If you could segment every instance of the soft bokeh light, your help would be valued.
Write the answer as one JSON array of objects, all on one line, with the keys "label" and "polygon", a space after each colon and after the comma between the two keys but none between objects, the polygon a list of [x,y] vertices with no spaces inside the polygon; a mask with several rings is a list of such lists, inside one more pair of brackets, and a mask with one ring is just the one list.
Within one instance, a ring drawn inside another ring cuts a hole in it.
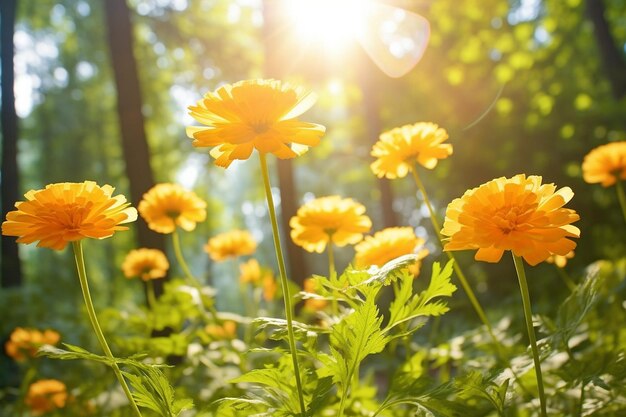
[{"label": "soft bokeh light", "polygon": [[318,45],[326,53],[342,58],[346,49],[357,41],[378,67],[390,77],[401,77],[411,70],[421,58],[425,50],[430,34],[429,23],[425,18],[408,10],[371,0],[301,0],[284,2],[288,19],[290,19],[297,36],[305,43]]},{"label": "soft bokeh light", "polygon": [[371,0],[301,0],[297,1],[286,1],[285,5],[288,17],[292,22],[297,34],[304,42],[319,43],[329,52],[337,53],[342,50],[356,39],[358,33],[363,30],[365,24],[367,7],[371,4]]}]

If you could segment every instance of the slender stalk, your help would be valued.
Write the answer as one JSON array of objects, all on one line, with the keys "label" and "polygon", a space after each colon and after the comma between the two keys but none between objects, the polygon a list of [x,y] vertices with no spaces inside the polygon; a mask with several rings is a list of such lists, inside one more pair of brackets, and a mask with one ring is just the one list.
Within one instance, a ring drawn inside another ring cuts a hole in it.
[{"label": "slender stalk", "polygon": [[584,398],[585,394],[585,389],[586,385],[584,381],[581,384],[580,401],[578,405],[577,416],[582,417],[583,415]]},{"label": "slender stalk", "polygon": [[30,361],[28,369],[24,376],[20,385],[19,399],[16,406],[16,415],[19,417],[23,417],[25,411],[24,407],[29,387],[31,382],[37,374],[37,369]]},{"label": "slender stalk", "polygon": [[289,288],[289,282],[287,277],[284,259],[281,246],[278,225],[270,183],[265,153],[259,152],[260,162],[264,186],[273,233],[273,238],[280,276],[283,295],[288,334],[288,340],[292,358],[299,401],[302,416],[306,416],[306,411],[301,380],[294,332],[293,327],[293,310]]},{"label": "slender stalk", "polygon": [[[200,300],[200,307],[204,315],[206,315],[201,283],[194,276],[184,258],[181,248],[180,239],[177,227],[172,234],[172,241],[176,259],[183,271],[189,284],[190,285],[197,289]],[[220,323],[221,321],[214,306],[212,305],[207,306],[212,317],[216,322]]]},{"label": "slender stalk", "polygon": [[154,308],[156,304],[156,298],[155,294],[154,285],[151,278],[146,281],[146,291],[148,304],[150,309],[154,309]]},{"label": "slender stalk", "polygon": [[99,324],[91,297],[89,289],[81,241],[79,240],[72,243],[80,284],[88,315],[94,331],[99,342],[106,356],[112,360],[111,366],[115,374],[127,397],[135,415],[141,417],[141,412],[140,412],[129,388],[121,372],[109,347]]},{"label": "slender stalk", "polygon": [[[329,268],[329,279],[334,279],[334,276],[336,273],[334,256],[334,252],[331,235],[329,237],[329,241],[327,247],[328,258]],[[335,316],[339,314],[338,305],[337,300],[333,290],[333,295],[331,305],[332,312]]]},{"label": "slender stalk", "polygon": [[[500,350],[500,345],[487,318],[485,313],[469,284],[466,278],[454,256],[451,252],[446,252],[447,256],[453,261],[453,268],[458,278],[473,307],[480,319],[487,329],[490,335]],[[440,243],[443,248],[443,243],[442,236],[440,232],[441,228],[436,216],[436,214],[431,204],[424,186],[417,173],[416,166],[413,166],[411,170],[413,176],[418,188],[422,194],[425,203],[429,211],[431,221],[436,234]]]},{"label": "slender stalk", "polygon": [[[452,252],[446,252],[449,259],[453,261],[453,269],[458,278],[476,313],[493,341],[499,357],[503,362],[508,362],[506,352],[504,348],[496,337],[492,327],[481,305],[471,287],[460,266]],[[424,186],[417,173],[417,165],[415,164],[411,170],[413,176],[418,188],[422,194],[425,203],[429,211],[430,217],[432,224],[442,248],[444,247],[442,236],[440,232],[441,228]],[[528,394],[530,394],[522,383],[515,370],[511,367],[509,367],[521,389]]]},{"label": "slender stalk", "polygon": [[523,262],[522,258],[512,253],[513,258],[519,282],[523,306],[525,320],[533,357],[541,408],[541,416],[546,417],[547,415],[546,402],[538,348],[537,346],[532,317],[530,298]]},{"label": "slender stalk", "polygon": [[175,256],[187,279],[187,280],[191,282],[194,287],[200,288],[200,284],[196,278],[193,275],[187,263],[186,262],[182,253],[178,228],[175,229],[172,235],[174,252],[175,252]]},{"label": "slender stalk", "polygon": [[626,197],[621,181],[618,179],[616,182],[616,187],[618,198],[622,211],[625,220],[626,222]]},{"label": "slender stalk", "polygon": [[556,268],[559,275],[570,291],[571,292],[572,292],[576,289],[576,285],[572,279],[563,268],[560,267],[555,264],[555,268]]}]

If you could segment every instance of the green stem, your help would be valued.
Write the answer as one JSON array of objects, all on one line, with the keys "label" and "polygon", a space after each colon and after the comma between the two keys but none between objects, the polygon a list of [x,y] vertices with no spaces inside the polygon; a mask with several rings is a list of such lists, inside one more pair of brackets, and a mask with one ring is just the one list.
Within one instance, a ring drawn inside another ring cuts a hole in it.
[{"label": "green stem", "polygon": [[30,383],[35,377],[37,375],[37,371],[31,360],[28,369],[24,376],[20,385],[20,396],[16,406],[16,414],[18,417],[22,417],[24,413],[24,407]]},{"label": "green stem", "polygon": [[[453,261],[453,268],[458,278],[474,309],[490,335],[498,347],[498,349],[502,349],[496,337],[483,309],[470,286],[466,278],[454,256],[451,252],[446,252],[447,256]],[[437,219],[436,214],[431,204],[423,184],[416,171],[416,166],[413,166],[411,171],[415,181],[422,195],[429,212],[431,221],[436,234],[441,245],[443,248],[443,240],[440,232],[441,228]]]},{"label": "green stem", "polygon": [[626,222],[626,196],[620,180],[618,179],[616,182],[616,187],[618,198],[622,211],[625,220]]},{"label": "green stem", "polygon": [[193,275],[191,271],[186,262],[182,253],[178,228],[175,229],[172,235],[174,252],[175,252],[175,256],[187,279],[195,288],[200,288],[200,284],[196,278]]},{"label": "green stem", "polygon": [[[329,268],[329,279],[334,280],[336,273],[334,255],[334,251],[332,241],[332,236],[329,236],[329,241],[327,247],[328,258]],[[333,295],[331,305],[333,315],[337,316],[339,314],[338,303],[333,290]]]},{"label": "green stem", "polygon": [[584,399],[585,389],[586,383],[583,381],[581,384],[580,401],[578,405],[578,410],[577,415],[580,417],[584,416],[583,415],[583,411]]},{"label": "green stem", "polygon": [[512,253],[513,258],[518,278],[522,300],[525,320],[529,339],[533,356],[541,409],[541,416],[546,417],[547,415],[546,402],[538,348],[537,346],[532,317],[530,298],[523,262],[522,258]]},{"label": "green stem", "polygon": [[99,324],[91,297],[89,289],[81,241],[79,240],[72,243],[81,288],[88,315],[94,331],[101,346],[106,356],[112,361],[111,366],[129,401],[135,415],[141,417],[141,412],[140,412],[129,388],[121,372],[109,347]]},{"label": "green stem", "polygon": [[555,264],[555,268],[556,268],[559,275],[570,291],[571,292],[572,292],[576,289],[576,285],[574,282],[564,269],[560,267]]},{"label": "green stem", "polygon": [[156,304],[156,298],[155,294],[154,285],[151,278],[144,282],[146,282],[146,291],[149,308],[153,310]]},{"label": "green stem", "polygon": [[260,162],[265,191],[268,207],[272,228],[274,245],[278,264],[283,294],[284,303],[288,334],[288,340],[292,358],[294,369],[296,384],[302,417],[306,416],[306,411],[301,380],[294,332],[293,327],[293,310],[289,288],[289,282],[287,277],[284,259],[281,246],[278,225],[270,183],[265,153],[259,152]]},{"label": "green stem", "polygon": [[[201,283],[195,278],[184,258],[181,248],[180,239],[177,227],[172,234],[172,239],[175,256],[186,277],[188,284],[197,289],[200,300],[200,304],[199,306],[202,311],[203,315],[206,315],[203,292]],[[207,307],[212,317],[217,323],[222,323],[214,306],[211,305]]]},{"label": "green stem", "polygon": [[[481,305],[470,286],[468,281],[460,266],[452,252],[447,251],[446,253],[449,259],[453,261],[453,269],[460,282],[476,313],[483,324],[494,343],[498,355],[501,360],[508,363],[506,352],[504,348],[496,337],[492,327]],[[418,188],[422,194],[425,203],[429,212],[431,221],[441,246],[444,247],[440,224],[437,219],[436,214],[431,204],[424,186],[417,173],[417,166],[416,164],[410,169]],[[514,369],[509,367],[520,387],[524,392],[528,393]]]}]

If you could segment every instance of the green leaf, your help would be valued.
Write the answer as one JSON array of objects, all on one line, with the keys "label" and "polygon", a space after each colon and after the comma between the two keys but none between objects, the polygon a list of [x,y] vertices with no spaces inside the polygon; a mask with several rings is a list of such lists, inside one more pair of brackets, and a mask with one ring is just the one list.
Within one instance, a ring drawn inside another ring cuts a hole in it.
[{"label": "green leaf", "polygon": [[458,394],[460,398],[468,400],[475,398],[481,398],[488,401],[500,414],[504,411],[506,395],[509,385],[509,379],[505,379],[500,385],[495,380],[498,375],[485,376],[477,371],[472,371],[467,374],[456,379],[454,383],[455,387],[460,390]]},{"label": "green leaf", "polygon": [[146,364],[139,361],[144,355],[137,355],[126,358],[110,358],[92,353],[80,347],[68,344],[64,344],[68,351],[48,345],[44,345],[39,349],[38,354],[52,358],[64,360],[74,360],[78,359],[98,362],[110,366],[114,364],[124,365],[134,369],[135,374],[123,371],[122,374],[127,378],[134,390],[132,394],[138,406],[153,410],[163,417],[176,417],[183,411],[193,407],[193,402],[187,399],[175,400],[173,389],[160,369],[163,366]]},{"label": "green leaf", "polygon": [[139,375],[123,372],[123,374],[129,381],[134,390],[132,394],[138,406],[150,409],[156,412],[163,417],[177,417],[182,411],[193,408],[193,402],[189,399],[176,400],[174,397],[174,390],[165,376],[157,367],[151,366],[142,366],[136,370]]},{"label": "green leaf", "polygon": [[434,263],[430,282],[428,288],[419,294],[413,294],[413,277],[405,271],[399,279],[399,289],[396,295],[396,299],[392,303],[390,307],[390,319],[384,331],[387,332],[400,324],[405,323],[418,317],[439,316],[447,312],[449,309],[446,302],[442,300],[434,300],[440,297],[450,297],[457,289],[455,285],[451,283],[453,261],[451,259],[442,270],[438,262]]},{"label": "green leaf", "polygon": [[326,365],[330,366],[330,372],[333,376],[334,380],[342,385],[344,389],[348,386],[354,372],[360,363],[366,356],[381,352],[390,339],[381,331],[382,318],[374,301],[374,297],[370,297],[351,314],[332,327],[332,331],[330,336],[331,360],[327,361]]}]

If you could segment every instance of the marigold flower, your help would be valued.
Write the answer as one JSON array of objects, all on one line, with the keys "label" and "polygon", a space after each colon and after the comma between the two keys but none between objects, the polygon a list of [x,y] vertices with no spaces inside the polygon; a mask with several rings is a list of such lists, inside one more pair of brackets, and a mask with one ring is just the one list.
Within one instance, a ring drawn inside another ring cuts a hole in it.
[{"label": "marigold flower", "polygon": [[205,329],[206,333],[214,339],[221,340],[225,340],[234,339],[236,335],[237,324],[233,321],[224,321],[221,325],[215,324],[206,325]]},{"label": "marigold flower", "polygon": [[[328,301],[324,299],[313,298],[309,298],[305,300],[304,309],[319,311],[323,309],[328,305]],[[314,279],[309,278],[305,279],[303,283],[304,291],[308,293],[316,294],[316,283]]]},{"label": "marigold flower", "polygon": [[138,210],[140,215],[147,223],[149,228],[159,233],[168,234],[174,232],[177,226],[186,231],[191,231],[195,229],[196,223],[204,221],[206,217],[206,202],[201,199],[193,192],[185,189],[178,184],[168,183],[162,183],[156,185],[143,195],[143,200],[139,203]]},{"label": "marigold flower", "polygon": [[593,149],[585,156],[582,164],[583,178],[587,183],[601,183],[602,186],[607,187],[613,185],[619,180],[626,180],[626,140],[619,142],[615,142],[603,145]]},{"label": "marigold flower", "polygon": [[46,379],[37,381],[30,385],[24,401],[31,411],[32,415],[40,415],[65,407],[68,396],[65,384],[63,382],[53,379]]},{"label": "marigold flower", "polygon": [[223,261],[228,259],[251,254],[256,251],[257,244],[250,232],[243,230],[234,230],[219,234],[209,240],[204,249],[214,261]]},{"label": "marigold flower", "polygon": [[476,188],[466,191],[463,196],[452,201],[447,208],[445,221],[441,233],[449,238],[443,250],[478,249],[474,259],[489,262],[498,262],[506,249],[510,250],[517,256],[521,256],[531,265],[536,265],[554,254],[565,256],[576,247],[576,243],[568,238],[579,238],[580,229],[570,224],[579,220],[579,215],[573,210],[562,207],[575,195],[568,186],[557,190],[554,184],[541,184],[542,177],[519,174],[509,179],[503,177],[492,180]]},{"label": "marigold flower", "polygon": [[278,286],[276,281],[274,277],[270,272],[264,276],[262,281],[263,295],[263,299],[267,302],[272,301],[275,297],[278,290]]},{"label": "marigold flower", "polygon": [[371,155],[379,159],[371,164],[372,171],[380,178],[384,177],[392,179],[405,177],[416,162],[428,169],[434,169],[440,159],[444,159],[451,155],[453,151],[452,145],[442,143],[449,138],[446,130],[433,123],[422,122],[411,125],[407,125],[382,133],[372,149]]},{"label": "marigold flower", "polygon": [[5,345],[5,349],[8,356],[18,361],[22,361],[29,357],[35,357],[39,347],[46,344],[54,345],[60,341],[60,334],[53,330],[40,331],[35,329],[17,327],[11,334],[9,339]]},{"label": "marigold flower", "polygon": [[298,208],[297,215],[290,219],[291,237],[295,243],[310,252],[323,252],[327,244],[331,242],[338,246],[344,246],[348,244],[355,244],[362,240],[363,234],[368,232],[372,225],[370,218],[364,214],[366,210],[363,205],[350,198],[344,198],[335,195],[315,199]]},{"label": "marigold flower", "polygon": [[384,229],[376,233],[372,236],[366,236],[363,241],[355,246],[355,267],[364,268],[374,265],[380,267],[392,260],[401,256],[414,253],[418,255],[418,260],[412,270],[416,276],[419,272],[419,265],[421,260],[428,255],[429,251],[420,247],[424,246],[424,240],[416,236],[412,227],[393,227]]},{"label": "marigold flower", "polygon": [[545,260],[548,261],[546,262],[555,264],[556,266],[560,268],[564,268],[567,264],[568,260],[573,258],[575,254],[573,250],[564,256],[558,255],[552,255]]},{"label": "marigold flower", "polygon": [[248,159],[255,148],[262,153],[272,153],[282,159],[293,158],[302,154],[310,147],[318,144],[325,131],[325,126],[300,121],[296,118],[312,107],[316,99],[315,95],[300,88],[275,80],[248,80],[220,87],[215,93],[208,93],[194,106],[189,106],[190,115],[199,122],[209,127],[187,127],[187,134],[193,141],[194,147],[214,147],[210,153],[216,160],[216,165],[226,168],[236,159],[243,160]]},{"label": "marigold flower", "polygon": [[17,210],[9,212],[6,220],[2,225],[2,235],[18,236],[17,242],[29,244],[39,240],[37,246],[60,250],[64,249],[68,243],[86,238],[95,238],[100,239],[112,236],[117,231],[129,229],[119,225],[136,220],[137,213],[121,194],[112,198],[114,188],[109,185],[99,186],[94,181],[86,181],[82,183],[59,183],[47,185],[45,189],[28,191],[25,195],[27,201],[14,203]]},{"label": "marigold flower", "polygon": [[243,284],[251,283],[255,284],[261,281],[261,267],[256,259],[251,259],[246,262],[239,265],[240,273],[240,282]]},{"label": "marigold flower", "polygon": [[165,277],[170,265],[164,253],[160,250],[156,249],[140,248],[129,252],[125,258],[122,265],[122,270],[126,278],[133,278],[138,277],[145,281],[152,279],[156,279]]}]

